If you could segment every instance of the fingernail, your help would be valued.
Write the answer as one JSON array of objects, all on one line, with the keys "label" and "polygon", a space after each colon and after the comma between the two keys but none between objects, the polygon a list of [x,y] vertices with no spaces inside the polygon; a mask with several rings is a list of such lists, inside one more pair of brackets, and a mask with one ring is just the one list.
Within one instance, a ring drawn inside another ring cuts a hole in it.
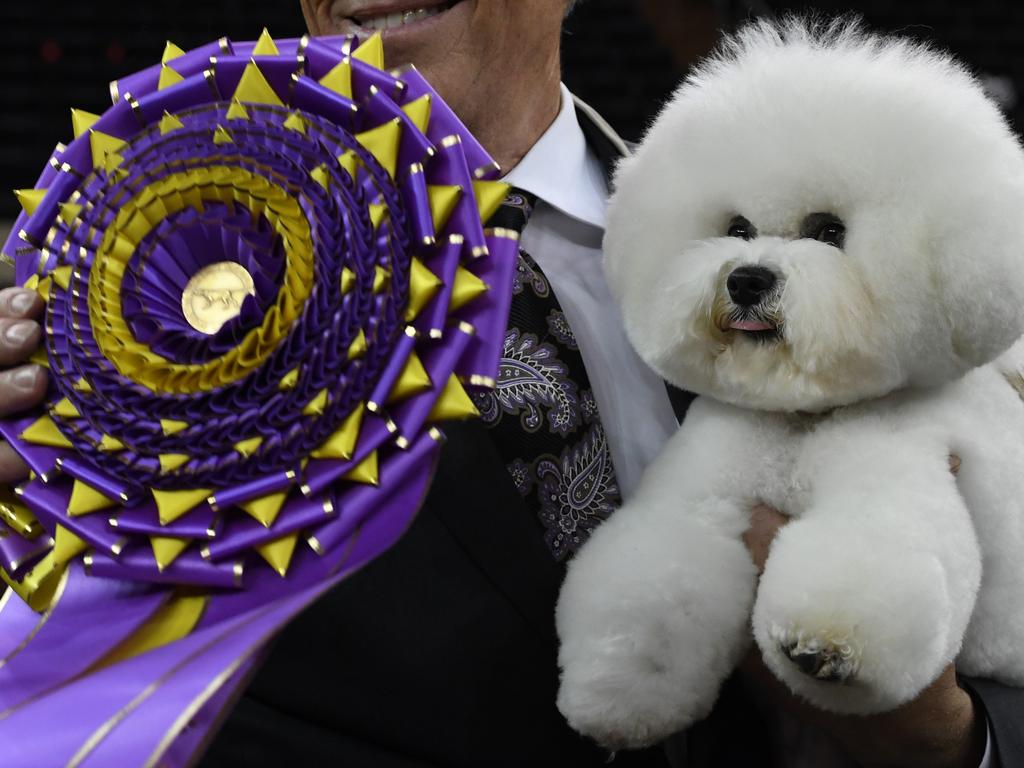
[{"label": "fingernail", "polygon": [[39,373],[40,368],[34,364],[29,366],[25,366],[15,371],[12,377],[12,382],[18,389],[29,390],[34,389]]},{"label": "fingernail", "polygon": [[10,298],[10,307],[12,311],[18,314],[23,314],[29,311],[33,305],[35,300],[36,294],[31,291],[23,290],[16,293]]},{"label": "fingernail", "polygon": [[20,346],[24,345],[36,331],[38,327],[36,323],[29,321],[23,321],[14,323],[8,326],[4,334],[6,340],[15,345]]}]

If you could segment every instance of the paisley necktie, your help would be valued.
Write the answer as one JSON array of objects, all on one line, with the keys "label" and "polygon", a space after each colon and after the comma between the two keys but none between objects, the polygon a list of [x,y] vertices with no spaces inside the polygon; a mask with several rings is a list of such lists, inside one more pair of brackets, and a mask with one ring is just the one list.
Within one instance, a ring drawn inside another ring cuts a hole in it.
[{"label": "paisley necktie", "polygon": [[[560,562],[580,547],[593,529],[614,511],[621,499],[607,439],[594,395],[574,334],[547,278],[530,255],[520,247],[510,315],[496,389],[478,397],[476,403],[494,439],[519,492],[543,528],[545,542],[554,557]],[[533,195],[514,188],[487,226],[523,231],[537,201]]]}]

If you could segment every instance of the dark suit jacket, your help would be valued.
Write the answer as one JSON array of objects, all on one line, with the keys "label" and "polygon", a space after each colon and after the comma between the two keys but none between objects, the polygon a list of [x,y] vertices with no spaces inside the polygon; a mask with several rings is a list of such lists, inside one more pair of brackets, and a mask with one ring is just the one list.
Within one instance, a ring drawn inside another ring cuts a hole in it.
[{"label": "dark suit jacket", "polygon": [[[545,547],[539,526],[524,505],[486,429],[477,421],[445,425],[449,439],[425,505],[405,537],[388,553],[334,590],[285,630],[202,762],[208,768],[258,768],[262,766],[343,766],[347,768],[462,768],[603,767],[609,756],[570,730],[554,706],[558,680],[553,609],[564,572]],[[758,717],[733,683],[728,684],[712,717],[694,729],[672,763],[690,766],[769,766]],[[1024,711],[1024,693],[980,680],[974,688],[993,720],[1002,768],[1024,765],[1024,738],[1015,726]],[[590,145],[609,168],[626,147],[585,104],[577,109]],[[614,767],[669,766],[665,749],[618,754]],[[692,397],[670,389],[678,415],[682,416]]]}]

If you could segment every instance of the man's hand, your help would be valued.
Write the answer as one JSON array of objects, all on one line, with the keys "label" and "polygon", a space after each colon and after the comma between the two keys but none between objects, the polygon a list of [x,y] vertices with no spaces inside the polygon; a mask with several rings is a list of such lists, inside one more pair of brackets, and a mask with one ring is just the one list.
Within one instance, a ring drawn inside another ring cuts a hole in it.
[{"label": "man's hand", "polygon": [[[38,347],[42,337],[42,329],[37,321],[43,310],[43,302],[35,291],[16,288],[8,288],[0,291],[0,373],[0,417],[8,416],[27,409],[39,403],[46,393],[47,377],[42,366],[24,363]],[[15,483],[28,476],[28,468],[7,442],[0,441],[0,483]]]},{"label": "man's hand", "polygon": [[[976,716],[973,700],[957,683],[954,667],[950,665],[939,678],[913,701],[891,712],[867,716],[840,716],[818,710],[795,696],[769,672],[755,646],[741,666],[740,672],[748,691],[761,706],[769,711],[783,710],[831,736],[850,757],[866,768],[979,768],[987,739],[984,718]],[[742,538],[759,570],[763,571],[772,541],[780,528],[788,521],[787,517],[765,505],[752,510],[751,525]],[[950,456],[950,469],[955,474],[960,470],[960,458]]]}]

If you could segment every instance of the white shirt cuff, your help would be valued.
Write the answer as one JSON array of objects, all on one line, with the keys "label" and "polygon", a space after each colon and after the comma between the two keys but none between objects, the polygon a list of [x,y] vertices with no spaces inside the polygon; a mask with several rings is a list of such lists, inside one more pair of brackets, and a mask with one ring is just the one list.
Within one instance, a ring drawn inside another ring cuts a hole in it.
[{"label": "white shirt cuff", "polygon": [[992,748],[993,740],[991,725],[986,712],[986,742],[985,751],[980,763],[979,768],[998,768],[998,762],[993,754]]}]

